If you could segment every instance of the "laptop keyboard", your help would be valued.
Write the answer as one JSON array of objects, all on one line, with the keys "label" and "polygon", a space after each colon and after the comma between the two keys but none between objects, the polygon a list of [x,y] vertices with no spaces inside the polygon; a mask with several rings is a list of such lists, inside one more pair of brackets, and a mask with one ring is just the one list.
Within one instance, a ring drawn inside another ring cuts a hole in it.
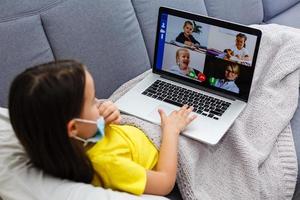
[{"label": "laptop keyboard", "polygon": [[230,105],[232,103],[206,95],[187,89],[165,82],[166,81],[157,80],[142,93],[144,95],[166,102],[180,107],[186,104],[195,107],[193,111],[204,116],[206,116],[216,120],[218,120]]}]

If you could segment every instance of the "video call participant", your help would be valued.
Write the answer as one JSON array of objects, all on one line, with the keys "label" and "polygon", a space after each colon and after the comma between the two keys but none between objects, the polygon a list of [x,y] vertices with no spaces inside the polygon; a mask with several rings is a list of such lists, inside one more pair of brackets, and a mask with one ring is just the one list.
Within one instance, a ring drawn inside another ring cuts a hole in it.
[{"label": "video call participant", "polygon": [[192,47],[199,47],[200,45],[200,43],[194,38],[192,34],[193,30],[193,25],[191,21],[185,21],[184,25],[183,26],[183,32],[182,32],[176,37],[176,41]]},{"label": "video call participant", "polygon": [[176,65],[171,67],[170,70],[170,72],[180,75],[187,76],[190,78],[197,79],[200,81],[204,81],[205,79],[205,75],[198,70],[194,69],[193,68],[189,66],[190,60],[190,54],[188,50],[184,48],[181,48],[176,51]]},{"label": "video call participant", "polygon": [[239,65],[232,63],[226,67],[226,69],[224,75],[224,79],[216,79],[212,77],[209,80],[210,84],[213,86],[227,90],[235,93],[239,93],[240,90],[239,89],[235,82],[235,81],[238,77],[240,73],[240,70]]},{"label": "video call participant", "polygon": [[236,36],[235,45],[229,49],[226,50],[232,52],[232,54],[229,54],[228,52],[227,57],[231,60],[249,61],[250,61],[250,58],[248,50],[246,48],[246,43],[247,37],[246,35],[242,33],[238,33]]}]

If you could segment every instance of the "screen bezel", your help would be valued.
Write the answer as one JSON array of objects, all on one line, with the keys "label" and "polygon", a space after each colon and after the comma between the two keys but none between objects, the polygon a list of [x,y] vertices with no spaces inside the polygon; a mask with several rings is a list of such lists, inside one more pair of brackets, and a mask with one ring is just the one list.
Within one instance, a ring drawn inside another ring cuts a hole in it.
[{"label": "screen bezel", "polygon": [[156,63],[157,65],[157,56],[159,37],[161,15],[164,14],[170,15],[178,17],[185,18],[189,20],[193,20],[210,25],[217,26],[223,28],[229,29],[257,36],[254,53],[253,55],[252,62],[253,71],[252,78],[250,83],[250,89],[253,80],[256,62],[262,33],[260,30],[250,27],[243,25],[222,20],[193,13],[189,13],[185,11],[172,9],[167,7],[160,7],[159,10],[157,24],[156,38],[155,43],[154,60],[152,68],[152,72],[172,79],[176,79],[184,82],[188,85],[194,87],[198,89],[203,89],[216,94],[221,95],[223,94],[227,96],[247,102],[249,97],[250,90],[247,95],[242,96],[236,93],[228,91],[218,88],[211,86],[207,86],[199,85],[199,81],[194,80],[162,70],[157,68]]}]

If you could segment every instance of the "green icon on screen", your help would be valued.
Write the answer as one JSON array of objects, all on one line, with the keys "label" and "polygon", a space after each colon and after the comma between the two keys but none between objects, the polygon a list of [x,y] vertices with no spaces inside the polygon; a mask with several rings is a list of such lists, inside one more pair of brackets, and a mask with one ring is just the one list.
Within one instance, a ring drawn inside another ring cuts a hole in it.
[{"label": "green icon on screen", "polygon": [[210,85],[215,86],[215,85],[217,81],[217,79],[213,77],[210,77],[209,80]]},{"label": "green icon on screen", "polygon": [[188,74],[188,76],[192,78],[196,78],[196,75],[194,71],[190,71]]}]

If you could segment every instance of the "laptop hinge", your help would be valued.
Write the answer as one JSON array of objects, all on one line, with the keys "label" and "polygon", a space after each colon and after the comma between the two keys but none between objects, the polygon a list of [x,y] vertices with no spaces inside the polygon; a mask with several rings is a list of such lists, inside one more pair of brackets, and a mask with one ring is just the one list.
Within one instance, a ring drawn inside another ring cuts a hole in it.
[{"label": "laptop hinge", "polygon": [[202,86],[185,81],[178,78],[173,77],[165,75],[162,74],[161,77],[172,81],[182,83],[180,84],[186,85],[192,87],[196,89],[202,90],[207,92],[212,93],[219,96],[229,99],[233,101],[237,100],[236,99],[236,98],[231,96],[227,94],[226,94],[216,91],[206,88]]}]

